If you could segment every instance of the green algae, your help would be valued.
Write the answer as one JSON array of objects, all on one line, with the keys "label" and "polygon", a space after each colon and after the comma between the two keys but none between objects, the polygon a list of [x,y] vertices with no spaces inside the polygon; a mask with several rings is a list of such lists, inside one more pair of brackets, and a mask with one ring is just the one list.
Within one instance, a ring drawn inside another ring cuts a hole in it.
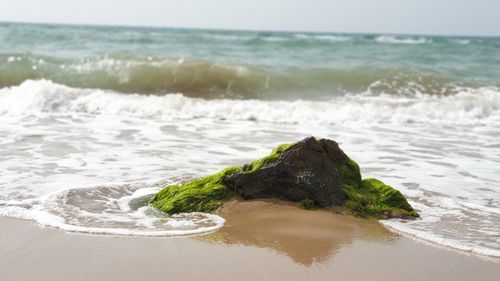
[{"label": "green algae", "polygon": [[385,184],[381,181],[376,179],[371,178],[362,180],[362,186],[358,187],[350,185],[344,185],[343,189],[347,199],[344,205],[353,215],[364,217],[376,217],[381,218],[396,217],[405,218],[418,217],[418,214],[413,209],[404,196],[397,190]]},{"label": "green algae", "polygon": [[362,180],[359,166],[356,162],[351,159],[348,159],[346,163],[346,164],[337,167],[337,171],[345,181],[347,185],[353,186],[358,188],[362,186]]},{"label": "green algae", "polygon": [[253,173],[259,170],[263,167],[271,163],[275,160],[284,152],[290,148],[293,144],[282,144],[273,149],[271,153],[267,156],[257,160],[245,165],[241,168],[244,173]]},{"label": "green algae", "polygon": [[164,212],[171,214],[187,212],[212,212],[221,207],[223,203],[231,197],[233,193],[224,183],[224,179],[236,172],[253,173],[276,160],[282,154],[292,146],[292,144],[283,144],[278,146],[267,156],[252,162],[243,166],[237,166],[225,169],[215,174],[178,185],[170,185],[165,187],[158,193],[154,196],[150,202],[152,206]]},{"label": "green algae", "polygon": [[362,217],[373,217],[382,218],[399,217],[403,218],[418,217],[418,214],[413,209],[404,196],[397,190],[385,184],[380,180],[371,178],[362,180],[359,166],[353,159],[349,159],[345,164],[337,168],[338,173],[344,178],[345,182],[343,189],[347,199],[344,205],[350,214]]},{"label": "green algae", "polygon": [[[226,178],[236,172],[245,173],[254,173],[271,164],[294,144],[284,144],[278,146],[267,156],[242,166],[237,166],[225,169],[215,174],[178,185],[170,185],[165,187],[151,199],[150,204],[161,211],[171,214],[186,212],[213,212],[222,206],[224,202],[233,196],[233,191],[228,188],[224,182]],[[403,218],[418,217],[418,215],[399,191],[376,179],[362,179],[359,166],[354,160],[348,159],[345,164],[337,167],[337,172],[344,180],[343,191],[347,199],[343,205],[349,214],[362,217],[373,217],[382,218],[399,217]],[[305,209],[312,209],[317,207],[314,201],[310,199],[304,199],[299,203]],[[302,180],[297,176],[297,181]]]},{"label": "green algae", "polygon": [[211,212],[217,209],[228,199],[232,196],[232,192],[224,185],[223,181],[226,176],[241,169],[241,167],[231,167],[223,170],[213,175],[198,179],[179,185],[172,185],[164,187],[160,192],[156,194],[150,202],[152,206],[170,214],[186,212]]}]

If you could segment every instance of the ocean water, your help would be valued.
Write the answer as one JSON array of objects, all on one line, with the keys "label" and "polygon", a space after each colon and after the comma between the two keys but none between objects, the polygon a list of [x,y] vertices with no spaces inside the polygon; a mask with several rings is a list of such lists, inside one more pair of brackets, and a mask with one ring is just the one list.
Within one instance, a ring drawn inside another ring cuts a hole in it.
[{"label": "ocean water", "polygon": [[500,257],[500,38],[468,37],[446,37],[370,34],[329,34],[231,31],[0,23],[0,215],[33,220],[40,224],[77,232],[153,236],[186,235],[214,231],[223,225],[224,219],[214,215],[199,213],[166,216],[140,204],[164,185],[206,175],[225,167],[244,163],[266,155],[276,144],[294,142],[311,135],[334,139],[361,166],[364,177],[376,177],[401,190],[420,213],[422,218],[409,222],[393,220],[381,222],[394,231],[463,251]]}]

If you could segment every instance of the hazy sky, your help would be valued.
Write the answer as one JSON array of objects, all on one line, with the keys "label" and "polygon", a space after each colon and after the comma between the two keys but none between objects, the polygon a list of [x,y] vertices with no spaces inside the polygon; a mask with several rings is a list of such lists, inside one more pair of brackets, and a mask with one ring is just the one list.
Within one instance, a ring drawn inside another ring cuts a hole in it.
[{"label": "hazy sky", "polygon": [[132,25],[239,29],[324,31],[343,32],[406,33],[441,34],[500,35],[500,0],[176,0],[4,0],[0,0],[0,21],[9,21]]}]

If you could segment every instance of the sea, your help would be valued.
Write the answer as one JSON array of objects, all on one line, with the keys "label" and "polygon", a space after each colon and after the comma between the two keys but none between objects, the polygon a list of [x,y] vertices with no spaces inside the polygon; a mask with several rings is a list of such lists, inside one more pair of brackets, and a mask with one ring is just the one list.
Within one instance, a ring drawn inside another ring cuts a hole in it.
[{"label": "sea", "polygon": [[295,142],[309,136],[334,139],[350,157],[359,163],[364,177],[375,177],[400,190],[422,216],[412,221],[389,220],[380,222],[393,231],[442,246],[480,255],[500,257],[500,38],[411,35],[212,30],[167,28],[91,26],[12,23],[3,22],[0,26],[0,215],[33,221],[41,225],[73,232],[116,235],[157,236],[190,235],[215,231],[224,224],[224,219],[213,214],[193,213],[168,216],[142,204],[163,186],[207,175],[226,167],[245,163],[267,155],[277,144]]}]

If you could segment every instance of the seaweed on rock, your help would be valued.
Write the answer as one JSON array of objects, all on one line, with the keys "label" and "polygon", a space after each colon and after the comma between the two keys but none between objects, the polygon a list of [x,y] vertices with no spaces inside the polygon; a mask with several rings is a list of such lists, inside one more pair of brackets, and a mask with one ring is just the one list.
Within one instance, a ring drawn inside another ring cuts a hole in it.
[{"label": "seaweed on rock", "polygon": [[200,212],[212,212],[222,206],[223,202],[227,200],[232,196],[232,192],[224,185],[223,180],[227,174],[233,172],[242,167],[235,167],[231,168],[225,169],[213,175],[198,179],[179,185],[170,185],[163,188],[160,192],[155,195],[151,201],[151,205],[167,213]]},{"label": "seaweed on rock", "polygon": [[417,213],[411,206],[401,192],[385,184],[381,181],[376,179],[371,178],[369,179],[363,179],[361,188],[349,185],[344,185],[343,187],[344,191],[348,198],[344,205],[348,211],[348,212],[357,216],[366,217],[388,218],[392,218],[396,217],[401,218],[407,218],[418,217]]},{"label": "seaweed on rock", "polygon": [[362,179],[358,164],[347,156],[334,141],[325,139],[317,140],[311,137],[294,144],[286,144],[278,146],[267,156],[242,166],[231,167],[209,176],[178,185],[167,186],[154,196],[151,201],[152,206],[170,214],[185,212],[213,212],[222,206],[224,202],[234,195],[239,196],[244,199],[275,198],[288,201],[299,202],[304,208],[340,206],[345,207],[347,213],[364,217],[389,218],[410,218],[418,216],[402,194],[398,191],[376,179]]},{"label": "seaweed on rock", "polygon": [[170,214],[188,212],[212,212],[218,209],[227,200],[234,194],[224,182],[226,177],[237,171],[241,171],[248,174],[257,171],[266,165],[277,159],[290,145],[284,144],[275,148],[270,155],[242,166],[237,166],[225,169],[215,174],[178,185],[170,185],[165,187],[151,199],[151,205],[162,211]]}]

